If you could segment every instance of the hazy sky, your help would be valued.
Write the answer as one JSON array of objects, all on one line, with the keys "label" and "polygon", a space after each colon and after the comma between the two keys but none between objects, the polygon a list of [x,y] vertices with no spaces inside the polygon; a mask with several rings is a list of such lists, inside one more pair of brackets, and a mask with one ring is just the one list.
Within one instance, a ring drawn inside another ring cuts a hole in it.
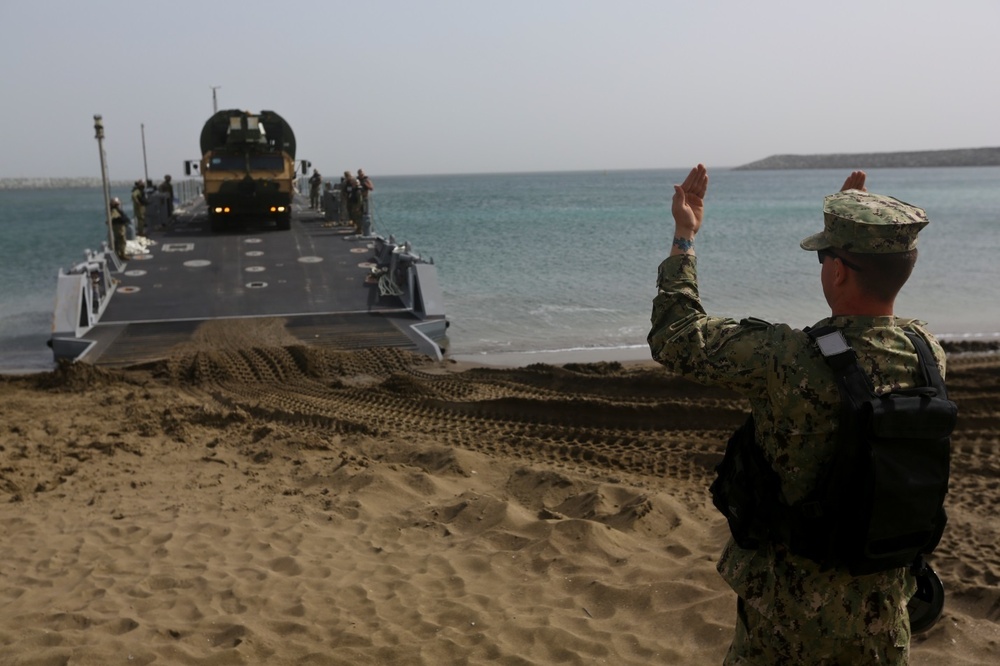
[{"label": "hazy sky", "polygon": [[104,115],[110,176],[118,180],[143,176],[141,127],[144,123],[149,176],[158,181],[164,173],[181,174],[183,160],[199,157],[198,134],[212,112],[212,86],[218,86],[218,108],[271,109],[286,117],[296,134],[300,154],[327,176],[362,166],[371,175],[685,167],[701,160],[710,166],[733,166],[775,154],[922,150],[1000,145],[1000,4],[997,0],[795,1],[464,0],[264,1],[173,0],[166,2],[0,0],[0,125],[5,142],[0,177],[99,176],[99,161],[92,115]]}]

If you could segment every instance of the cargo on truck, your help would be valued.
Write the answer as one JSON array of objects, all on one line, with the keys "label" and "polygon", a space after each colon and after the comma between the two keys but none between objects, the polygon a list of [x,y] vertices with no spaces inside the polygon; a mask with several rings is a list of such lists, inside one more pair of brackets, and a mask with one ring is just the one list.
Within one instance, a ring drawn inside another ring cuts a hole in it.
[{"label": "cargo on truck", "polygon": [[[184,171],[189,175],[196,169],[200,170],[203,180],[203,193],[208,209],[211,231],[219,231],[251,223],[273,221],[279,229],[290,229],[292,200],[296,190],[297,166],[295,159],[296,145],[294,133],[287,121],[274,111],[263,110],[258,113],[233,109],[215,112],[204,125],[200,136],[201,160],[186,162]],[[302,173],[306,173],[310,163],[303,160],[301,164]]]}]

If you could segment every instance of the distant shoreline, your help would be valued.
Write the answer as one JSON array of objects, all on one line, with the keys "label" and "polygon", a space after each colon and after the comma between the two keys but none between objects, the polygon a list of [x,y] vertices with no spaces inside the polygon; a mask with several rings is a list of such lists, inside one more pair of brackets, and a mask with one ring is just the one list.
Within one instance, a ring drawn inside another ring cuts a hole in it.
[{"label": "distant shoreline", "polygon": [[[21,178],[0,178],[0,190],[39,189],[61,189],[102,187],[102,182],[100,178],[90,177],[79,177],[75,178],[65,177],[56,178],[36,177],[25,177]],[[127,188],[133,185],[135,181],[114,180],[109,183],[111,188]]]},{"label": "distant shoreline", "polygon": [[[730,168],[737,171],[744,170],[839,169],[910,168],[937,167],[975,167],[1000,166],[1000,147],[898,152],[795,155],[791,154],[774,155],[753,162]],[[101,179],[96,177],[9,177],[0,179],[0,190],[89,188],[101,186]],[[110,182],[112,188],[130,188],[134,181],[114,180]],[[475,173],[471,174],[434,174],[429,176],[452,175],[498,175],[491,173]],[[393,174],[389,177],[410,177],[405,174]],[[565,173],[562,171],[554,171],[550,173]],[[549,173],[545,172],[523,172],[528,173]]]},{"label": "distant shoreline", "polygon": [[845,168],[850,169],[946,167],[969,167],[1000,166],[1000,147],[898,152],[800,155],[773,155],[763,159],[736,167],[732,170],[775,170]]}]

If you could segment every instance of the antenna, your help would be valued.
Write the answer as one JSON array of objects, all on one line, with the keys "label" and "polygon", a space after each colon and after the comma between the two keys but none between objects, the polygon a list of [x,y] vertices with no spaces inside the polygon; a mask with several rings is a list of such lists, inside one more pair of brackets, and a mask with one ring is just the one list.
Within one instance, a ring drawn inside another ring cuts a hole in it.
[{"label": "antenna", "polygon": [[114,248],[114,236],[111,223],[110,197],[107,165],[103,142],[105,137],[103,121],[100,113],[93,116],[94,121],[95,137],[98,143],[102,178],[102,188],[104,196],[107,229],[110,247]]},{"label": "antenna", "polygon": [[149,181],[148,174],[148,170],[146,148],[144,129],[144,125],[142,122],[140,126],[141,127],[142,147],[143,151],[144,173],[145,179],[143,187],[145,188],[145,183]]},{"label": "antenna", "polygon": [[217,89],[221,88],[221,86],[211,86],[212,91],[213,105],[213,114],[218,111],[217,98],[216,93]]}]

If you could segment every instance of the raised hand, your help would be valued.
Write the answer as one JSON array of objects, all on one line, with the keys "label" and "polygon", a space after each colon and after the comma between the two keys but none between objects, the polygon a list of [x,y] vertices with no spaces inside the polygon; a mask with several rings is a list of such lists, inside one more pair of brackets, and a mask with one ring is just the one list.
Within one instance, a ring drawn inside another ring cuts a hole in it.
[{"label": "raised hand", "polygon": [[680,185],[675,185],[671,210],[678,232],[686,232],[692,240],[702,224],[704,212],[704,198],[706,194],[708,182],[708,174],[704,165],[699,164],[690,171],[684,182]]},{"label": "raised hand", "polygon": [[855,189],[862,191],[867,192],[865,185],[866,179],[866,172],[859,170],[853,172],[847,177],[840,191]]}]

